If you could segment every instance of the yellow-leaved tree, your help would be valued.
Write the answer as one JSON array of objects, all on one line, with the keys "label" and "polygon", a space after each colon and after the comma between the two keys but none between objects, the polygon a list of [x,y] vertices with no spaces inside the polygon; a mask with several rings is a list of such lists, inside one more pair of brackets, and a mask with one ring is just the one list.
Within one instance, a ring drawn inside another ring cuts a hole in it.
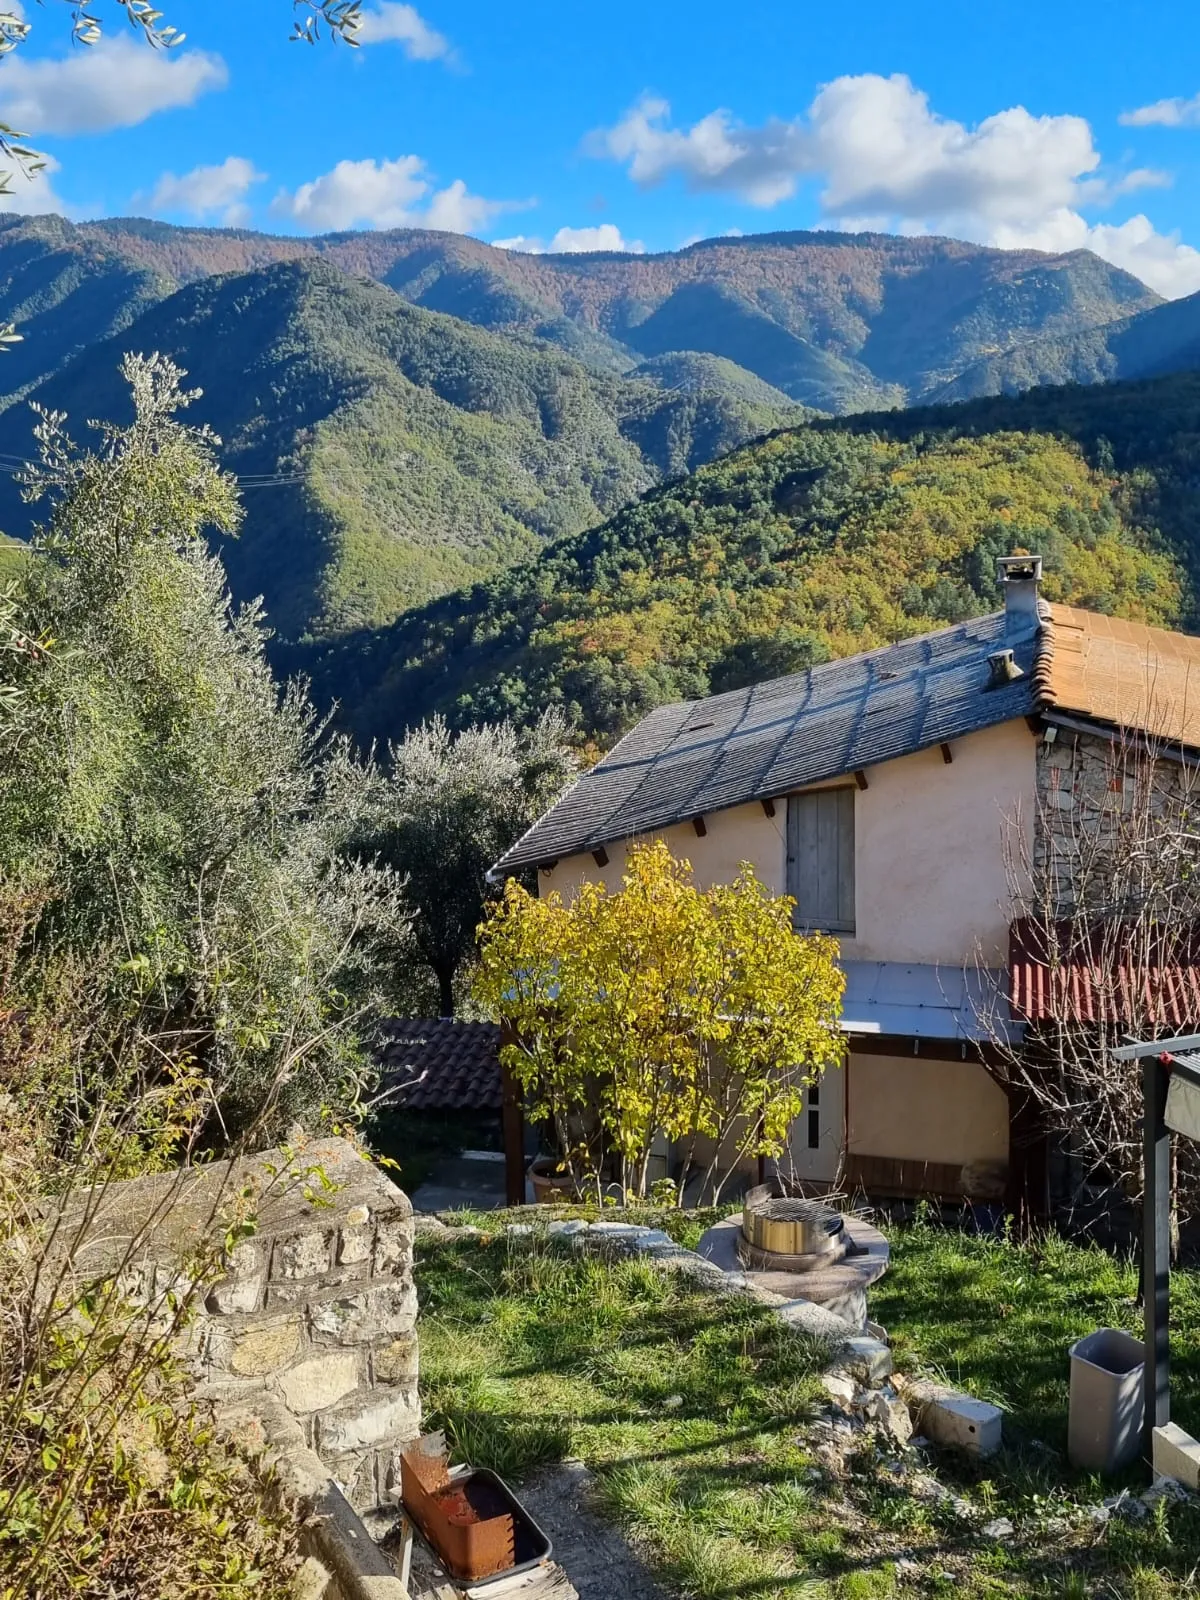
[{"label": "yellow-leaved tree", "polygon": [[705,1192],[718,1197],[726,1175],[747,1157],[780,1155],[807,1086],[843,1055],[838,1025],[844,983],[835,939],[793,931],[791,898],[772,895],[745,862],[733,883],[700,890],[693,882],[691,866],[658,840],[631,848],[621,889],[585,882],[569,902],[556,893],[540,900],[512,879],[483,924],[475,997],[491,1016],[508,1025],[501,1057],[527,1096],[532,1117],[553,1127],[563,1166],[581,1190],[599,1194],[606,1179],[614,1176],[630,1199],[646,1197],[653,1153],[670,1145],[683,1178],[703,1173]]}]

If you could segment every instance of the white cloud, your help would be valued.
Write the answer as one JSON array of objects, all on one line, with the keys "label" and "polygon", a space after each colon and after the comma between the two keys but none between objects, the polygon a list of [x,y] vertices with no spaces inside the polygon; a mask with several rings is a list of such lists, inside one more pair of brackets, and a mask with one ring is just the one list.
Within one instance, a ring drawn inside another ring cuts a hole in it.
[{"label": "white cloud", "polygon": [[519,209],[529,202],[495,201],[471,194],[461,179],[436,192],[424,160],[412,155],[389,160],[340,161],[331,171],[289,193],[281,190],[271,209],[313,231],[336,231],[363,225],[376,228],[420,226],[455,232],[477,231],[503,212]]},{"label": "white cloud", "polygon": [[229,77],[221,57],[198,51],[155,50],[121,35],[61,58],[29,60],[19,53],[6,57],[0,70],[0,119],[32,136],[88,134],[137,125],[159,111],[190,105],[206,92],[224,87]]},{"label": "white cloud", "polygon": [[355,37],[357,43],[365,45],[386,42],[399,42],[410,59],[423,61],[455,59],[455,53],[448,39],[428,24],[412,5],[399,3],[394,0],[381,0],[377,7],[363,12]]},{"label": "white cloud", "polygon": [[0,212],[12,212],[29,215],[56,213],[65,215],[71,210],[54,190],[51,181],[54,173],[61,170],[58,162],[47,155],[44,169],[32,179],[26,179],[19,171],[7,166],[3,169],[9,172],[10,194],[0,196]]},{"label": "white cloud", "polygon": [[230,156],[220,165],[200,166],[181,176],[168,172],[163,174],[145,202],[153,213],[179,213],[202,218],[218,213],[225,226],[242,226],[249,220],[250,212],[244,200],[251,186],[265,178],[246,157]]},{"label": "white cloud", "polygon": [[1200,251],[1181,242],[1177,233],[1166,235],[1158,233],[1145,215],[1140,213],[1121,224],[1090,224],[1074,210],[1062,209],[1031,230],[1000,228],[990,242],[1005,248],[1031,248],[1059,252],[1085,248],[1134,275],[1168,299],[1200,292]]},{"label": "white cloud", "polygon": [[588,153],[622,161],[634,182],[649,187],[677,174],[692,190],[729,192],[758,207],[771,207],[792,196],[803,181],[818,181],[825,225],[916,233],[940,232],[998,245],[1022,244],[1050,250],[1089,248],[1171,296],[1193,292],[1199,256],[1176,238],[1158,234],[1143,215],[1117,225],[1088,223],[1081,208],[1110,204],[1121,194],[1170,182],[1165,174],[1144,168],[1107,177],[1088,121],[1072,114],[1035,116],[1020,106],[1000,111],[971,127],[935,113],[925,95],[904,74],[841,76],[821,89],[802,116],[751,127],[738,125],[726,110],[716,110],[686,130],[672,126],[667,102],[645,98],[613,127],[590,136]]},{"label": "white cloud", "polygon": [[515,237],[493,241],[496,247],[526,253],[588,253],[601,251],[640,254],[646,250],[641,240],[626,241],[615,224],[605,223],[599,225],[574,228],[565,226],[559,229],[548,243],[539,237],[519,235]]},{"label": "white cloud", "polygon": [[1200,93],[1189,98],[1179,97],[1166,98],[1120,115],[1119,122],[1127,126],[1141,126],[1158,125],[1172,127],[1200,126]]}]

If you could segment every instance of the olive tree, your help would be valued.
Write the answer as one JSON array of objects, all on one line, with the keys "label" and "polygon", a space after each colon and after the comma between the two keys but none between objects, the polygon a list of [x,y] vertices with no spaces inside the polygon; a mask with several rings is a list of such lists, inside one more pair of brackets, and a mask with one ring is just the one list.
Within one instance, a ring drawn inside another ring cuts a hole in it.
[{"label": "olive tree", "polygon": [[53,502],[15,592],[23,630],[47,645],[39,654],[9,654],[8,685],[22,696],[19,758],[0,764],[0,875],[38,889],[45,904],[27,953],[34,966],[50,951],[107,951],[108,1003],[153,1023],[168,1055],[186,1053],[217,1089],[219,1110],[230,1133],[273,1108],[274,1123],[351,1103],[365,1061],[364,1030],[375,1009],[403,1006],[394,979],[404,969],[409,923],[395,872],[357,857],[350,843],[374,792],[373,772],[328,732],[298,684],[278,687],[264,656],[265,633],[255,607],[235,611],[205,533],[235,531],[241,514],[234,484],[216,465],[209,432],[184,426],[173,414],[188,401],[177,370],[167,359],[129,357],[123,366],[133,392],[135,419],[129,427],[103,429],[98,449],[76,452],[56,415],[44,415],[38,429],[44,459],[26,489]]},{"label": "olive tree", "polygon": [[576,770],[564,720],[553,711],[521,731],[508,722],[468,729],[455,736],[440,717],[418,727],[390,749],[387,775],[378,786],[375,803],[357,839],[362,856],[384,863],[403,878],[406,901],[412,913],[413,953],[418,964],[433,976],[441,1016],[454,1015],[461,974],[474,958],[476,931],[491,893],[486,879],[490,868],[557,796]]}]

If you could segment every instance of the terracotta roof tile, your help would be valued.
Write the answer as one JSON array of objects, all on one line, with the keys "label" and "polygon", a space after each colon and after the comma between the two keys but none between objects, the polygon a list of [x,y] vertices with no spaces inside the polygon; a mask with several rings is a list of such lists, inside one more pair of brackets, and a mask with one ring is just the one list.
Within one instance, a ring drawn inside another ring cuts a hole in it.
[{"label": "terracotta roof tile", "polygon": [[1041,708],[1062,710],[1187,745],[1200,746],[1200,638],[1063,605],[1051,603],[1035,670],[1035,684]]},{"label": "terracotta roof tile", "polygon": [[498,1055],[501,1029],[493,1023],[440,1019],[393,1019],[384,1025],[383,1041],[376,1054],[381,1076],[380,1088],[394,1091],[390,1101],[405,1110],[501,1110],[502,1084]]},{"label": "terracotta roof tile", "polygon": [[1167,941],[1147,959],[1143,940],[1131,936],[1125,948],[1110,928],[1091,939],[1064,923],[1052,939],[1036,920],[1023,918],[1013,923],[1010,931],[1009,1004],[1014,1017],[1030,1023],[1098,1023],[1167,1027],[1180,1032],[1200,1025],[1200,943],[1191,929],[1186,938]]}]

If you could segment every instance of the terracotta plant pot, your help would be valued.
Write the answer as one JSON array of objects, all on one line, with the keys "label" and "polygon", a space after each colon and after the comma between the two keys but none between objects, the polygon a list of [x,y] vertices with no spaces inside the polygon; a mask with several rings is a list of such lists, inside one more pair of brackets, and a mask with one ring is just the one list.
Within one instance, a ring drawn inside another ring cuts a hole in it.
[{"label": "terracotta plant pot", "polygon": [[532,1186],[536,1203],[541,1204],[576,1203],[579,1198],[578,1189],[568,1173],[560,1170],[554,1157],[539,1157],[528,1168],[528,1177]]}]

